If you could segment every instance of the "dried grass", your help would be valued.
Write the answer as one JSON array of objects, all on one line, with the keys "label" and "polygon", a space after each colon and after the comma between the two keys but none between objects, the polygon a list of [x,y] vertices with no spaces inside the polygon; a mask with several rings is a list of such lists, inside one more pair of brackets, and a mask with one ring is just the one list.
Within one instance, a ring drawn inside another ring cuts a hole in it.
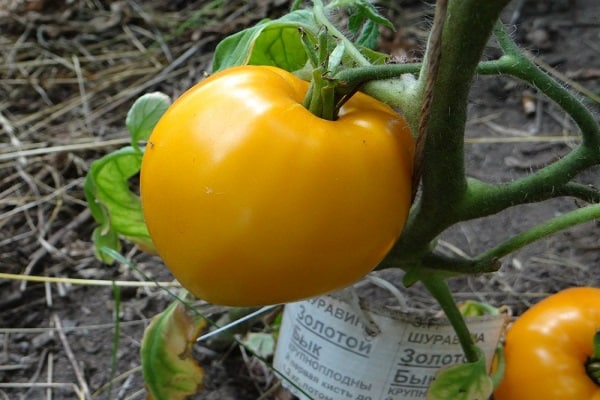
[{"label": "dried grass", "polygon": [[[70,283],[60,282],[66,278],[95,279],[94,285],[107,285],[115,279],[142,280],[137,274],[122,268],[117,270],[105,268],[95,260],[90,239],[93,224],[84,200],[82,182],[91,162],[107,152],[129,142],[124,126],[126,111],[133,101],[144,92],[159,90],[176,97],[208,71],[211,53],[219,38],[266,16],[271,10],[279,10],[288,2],[275,0],[237,1],[146,2],[130,0],[111,2],[88,0],[54,2],[44,0],[26,1],[0,1],[0,211],[0,273],[42,276],[42,289],[27,287],[4,274],[0,279],[0,311],[0,342],[4,347],[0,357],[0,372],[23,371],[19,382],[0,383],[0,399],[9,397],[2,390],[41,394],[45,398],[76,398],[96,398],[106,394],[108,382],[96,392],[86,386],[86,371],[79,370],[81,361],[71,349],[71,341],[97,329],[113,327],[110,319],[103,325],[82,324],[78,329],[61,326],[62,317],[52,312],[47,319],[35,320],[41,327],[27,329],[28,315],[58,303],[55,298],[74,290]],[[523,272],[517,257],[493,278],[478,277],[467,280],[456,294],[459,299],[480,295],[481,300],[502,297],[524,307],[546,294],[548,274]],[[576,143],[579,139],[571,131],[533,135],[528,131],[507,127],[495,122],[499,114],[489,114],[469,123],[491,134],[466,139],[469,145],[544,142]],[[46,351],[36,359],[16,362],[9,356],[14,337],[30,337],[51,332],[59,334],[62,349]],[[578,272],[554,277],[564,283],[583,283],[590,274],[566,259],[547,256],[530,261],[558,271],[567,266]],[[112,381],[119,387],[119,398],[143,398],[139,383],[139,368],[133,365]],[[68,373],[55,366],[54,352],[67,355],[74,374],[71,382],[58,381]],[[122,323],[123,328],[144,326],[150,316],[138,311],[139,319]],[[158,292],[144,287],[147,298],[159,296]],[[157,264],[140,257],[140,262],[150,269]],[[139,256],[135,249],[130,249],[129,257]],[[37,363],[32,374],[31,362]],[[552,281],[558,288],[562,282]]]},{"label": "dried grass", "polygon": [[[127,109],[141,93],[158,90],[175,97],[204,76],[207,71],[214,46],[221,37],[263,18],[279,7],[272,1],[195,1],[182,3],[84,0],[71,2],[35,0],[26,2],[0,1],[0,199],[0,291],[7,294],[0,297],[0,373],[19,380],[0,384],[0,397],[42,398],[105,398],[110,385],[118,398],[142,398],[139,367],[125,365],[111,384],[107,382],[95,392],[88,385],[89,371],[81,367],[89,361],[82,359],[79,342],[98,325],[108,329],[106,357],[110,366],[113,321],[109,318],[102,324],[79,321],[81,329],[63,326],[65,320],[72,325],[67,309],[60,309],[71,295],[76,299],[82,287],[114,286],[116,276],[123,281],[115,283],[123,290],[135,286],[143,305],[165,295],[127,267],[107,268],[95,260],[90,239],[93,222],[84,199],[82,184],[90,163],[102,155],[127,143],[129,138],[124,126]],[[29,356],[15,362],[14,337],[26,338],[26,344],[39,335],[53,337],[58,334],[60,346],[38,353],[39,348],[32,348]],[[141,331],[152,315],[133,310],[132,320],[120,324],[125,331],[134,330],[136,339],[141,338]],[[158,264],[142,257],[140,264],[151,276],[170,278]],[[134,257],[138,252],[133,247],[127,256]],[[109,287],[101,297],[111,298]],[[173,286],[169,281],[160,286]],[[98,360],[98,368],[106,362]]]}]

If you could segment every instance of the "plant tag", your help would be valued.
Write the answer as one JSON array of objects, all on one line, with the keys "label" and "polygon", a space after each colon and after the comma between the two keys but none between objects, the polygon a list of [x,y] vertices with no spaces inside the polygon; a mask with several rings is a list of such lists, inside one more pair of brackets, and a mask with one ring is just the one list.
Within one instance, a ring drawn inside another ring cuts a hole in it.
[{"label": "plant tag", "polygon": [[[438,369],[465,362],[458,338],[446,318],[420,317],[384,309],[368,308],[363,311],[356,310],[346,302],[331,296],[326,296],[286,305],[284,313],[274,360],[274,367],[281,377],[283,385],[302,400],[314,399],[383,400],[408,400],[425,399],[427,390]],[[488,371],[507,319],[507,315],[467,318],[468,325],[476,343],[485,354]],[[377,332],[364,328],[372,323],[378,327]],[[362,312],[372,321],[359,316]]]}]

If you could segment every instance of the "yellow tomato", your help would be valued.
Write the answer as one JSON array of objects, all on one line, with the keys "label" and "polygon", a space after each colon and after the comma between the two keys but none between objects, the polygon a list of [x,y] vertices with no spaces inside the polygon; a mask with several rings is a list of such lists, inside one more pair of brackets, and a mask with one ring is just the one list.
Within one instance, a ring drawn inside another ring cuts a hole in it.
[{"label": "yellow tomato", "polygon": [[504,378],[494,394],[494,400],[600,400],[600,386],[586,373],[586,365],[593,353],[593,342],[596,332],[600,327],[600,289],[585,287],[564,290],[543,300],[524,313],[512,326],[507,333],[505,347],[505,371]]},{"label": "yellow tomato", "polygon": [[143,210],[150,234],[159,254],[180,283],[198,297],[214,303],[243,306],[289,302],[325,293],[351,284],[373,269],[391,248],[404,226],[410,205],[414,144],[405,120],[388,106],[360,92],[346,102],[335,122],[313,116],[302,104],[309,84],[282,69],[262,66],[243,66],[225,70],[207,78],[189,90],[171,106],[157,124],[147,144],[141,170],[141,194]]}]

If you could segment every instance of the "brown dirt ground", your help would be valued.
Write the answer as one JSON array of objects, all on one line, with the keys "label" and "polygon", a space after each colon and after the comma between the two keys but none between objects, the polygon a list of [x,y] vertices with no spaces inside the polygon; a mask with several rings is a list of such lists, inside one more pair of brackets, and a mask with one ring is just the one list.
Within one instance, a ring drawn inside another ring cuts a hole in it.
[{"label": "brown dirt ground", "polygon": [[[175,98],[202,77],[218,39],[268,16],[276,16],[285,11],[287,1],[271,0],[235,1],[45,1],[0,1],[0,272],[42,276],[143,281],[139,273],[123,265],[105,266],[94,259],[90,236],[94,224],[86,210],[81,186],[91,161],[127,142],[123,116],[134,99],[145,92],[160,90]],[[0,279],[0,399],[74,399],[82,389],[95,399],[144,399],[138,352],[143,329],[153,315],[165,309],[170,297],[153,286],[121,289],[120,327],[115,370],[112,374],[115,302],[111,286],[29,283]],[[467,166],[472,176],[491,181],[509,181],[560,157],[577,143],[575,125],[554,105],[532,93],[537,112],[526,116],[521,103],[527,88],[512,80],[498,77],[479,77],[474,84],[466,149]],[[600,261],[599,220],[553,236],[506,258],[500,271],[490,275],[458,279],[453,282],[458,300],[472,298],[511,306],[516,315],[546,295],[572,285],[600,285],[600,276],[595,269]],[[515,19],[514,34],[536,59],[552,67],[554,71],[598,94],[600,90],[600,13],[595,0],[513,3],[504,20]],[[273,389],[270,373],[243,356],[235,344],[197,346],[195,353],[207,370],[206,390],[196,399],[223,399],[290,398],[284,391]],[[573,200],[563,199],[511,209],[498,215],[456,226],[441,238],[452,247],[472,255],[524,228],[577,206]],[[400,28],[395,35],[387,34],[381,46],[400,56],[418,57],[431,9],[420,1],[380,2]],[[126,255],[148,276],[165,283],[172,279],[159,260],[127,246]],[[433,308],[432,300],[417,287],[406,291],[414,304]],[[579,181],[600,186],[599,167],[580,175]],[[204,311],[216,318],[225,310],[213,307]],[[491,45],[486,56],[494,57],[498,51]],[[263,329],[259,320],[253,329]]]}]

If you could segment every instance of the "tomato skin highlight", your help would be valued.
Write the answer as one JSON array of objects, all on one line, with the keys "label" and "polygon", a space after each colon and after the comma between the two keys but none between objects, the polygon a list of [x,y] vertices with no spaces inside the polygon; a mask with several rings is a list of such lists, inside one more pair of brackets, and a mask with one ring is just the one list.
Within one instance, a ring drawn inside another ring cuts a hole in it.
[{"label": "tomato skin highlight", "polygon": [[504,378],[494,394],[494,400],[528,400],[533,399],[556,400],[600,400],[600,388],[586,373],[585,365],[593,350],[593,338],[600,325],[600,288],[580,287],[564,290],[543,300],[528,310],[509,328],[504,349],[506,365]]},{"label": "tomato skin highlight", "polygon": [[141,168],[141,195],[144,214],[152,240],[164,262],[181,284],[198,297],[213,303],[238,306],[273,304],[308,298],[347,286],[371,271],[390,249],[401,232],[406,220],[411,202],[411,181],[414,153],[414,144],[406,121],[388,106],[360,92],[346,103],[335,122],[315,117],[301,105],[309,84],[282,69],[260,66],[243,66],[225,70],[203,80],[176,100],[159,121],[148,141]]}]

